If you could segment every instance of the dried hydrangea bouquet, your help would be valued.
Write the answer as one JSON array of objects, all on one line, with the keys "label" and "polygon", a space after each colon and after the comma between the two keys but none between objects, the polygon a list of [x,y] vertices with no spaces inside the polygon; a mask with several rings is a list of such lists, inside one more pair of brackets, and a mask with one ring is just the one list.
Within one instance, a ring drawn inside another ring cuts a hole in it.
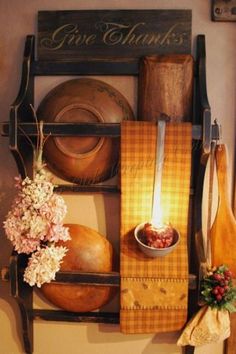
[{"label": "dried hydrangea bouquet", "polygon": [[21,177],[15,177],[17,193],[10,210],[4,222],[4,226],[7,237],[12,243],[15,251],[19,253],[23,253],[30,255],[27,266],[24,272],[24,281],[32,286],[36,285],[40,288],[43,283],[49,282],[54,279],[56,272],[60,269],[60,265],[67,250],[66,247],[55,245],[59,241],[66,241],[70,239],[69,231],[67,227],[63,226],[63,220],[67,211],[66,205],[62,197],[54,193],[54,186],[48,175],[43,168],[42,158],[43,146],[45,140],[43,134],[43,124],[41,121],[38,125],[38,133],[37,146],[33,146],[34,156],[34,171],[32,180],[28,177],[22,180]]}]

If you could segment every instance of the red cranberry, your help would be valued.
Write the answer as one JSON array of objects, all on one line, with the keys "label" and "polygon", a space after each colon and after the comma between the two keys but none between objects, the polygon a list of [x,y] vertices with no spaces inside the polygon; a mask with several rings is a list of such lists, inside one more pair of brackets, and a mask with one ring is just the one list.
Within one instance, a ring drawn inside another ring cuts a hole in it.
[{"label": "red cranberry", "polygon": [[172,227],[168,226],[159,227],[157,228],[152,225],[153,224],[146,223],[143,230],[143,234],[145,235],[147,242],[148,246],[158,248],[163,248],[171,246],[173,242],[174,231]]},{"label": "red cranberry", "polygon": [[218,290],[221,295],[223,295],[225,291],[225,289],[221,287],[220,286],[219,290]]},{"label": "red cranberry", "polygon": [[222,280],[222,276],[220,274],[216,273],[214,275],[213,273],[213,278],[218,281],[221,281]]}]

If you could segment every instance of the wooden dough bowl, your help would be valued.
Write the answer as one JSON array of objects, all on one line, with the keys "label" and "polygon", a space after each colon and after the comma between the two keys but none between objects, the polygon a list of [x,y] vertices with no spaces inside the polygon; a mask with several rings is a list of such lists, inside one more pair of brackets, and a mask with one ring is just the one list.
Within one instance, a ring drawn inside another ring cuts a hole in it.
[{"label": "wooden dough bowl", "polygon": [[[112,259],[113,253],[111,244],[107,239],[94,230],[85,226],[74,224],[66,224],[69,228],[71,237],[70,241],[60,243],[68,248],[68,251],[61,265],[61,271],[74,271],[97,272],[112,272]],[[58,307],[73,312],[85,312],[94,310],[99,308],[110,300],[114,293],[111,287],[104,286],[100,286],[68,284],[61,284],[49,283],[42,286],[42,292],[49,301]]]},{"label": "wooden dough bowl", "polygon": [[[66,81],[57,86],[47,94],[40,104],[37,113],[38,119],[47,122],[70,123],[118,123],[124,120],[133,120],[134,116],[131,108],[125,97],[117,90],[113,87],[102,81],[89,78],[80,78]],[[86,185],[101,182],[112,177],[116,172],[116,168],[119,158],[119,138],[88,136],[83,137],[75,136],[73,137],[49,137],[46,142],[44,148],[44,156],[49,166],[55,174],[71,182]]]}]

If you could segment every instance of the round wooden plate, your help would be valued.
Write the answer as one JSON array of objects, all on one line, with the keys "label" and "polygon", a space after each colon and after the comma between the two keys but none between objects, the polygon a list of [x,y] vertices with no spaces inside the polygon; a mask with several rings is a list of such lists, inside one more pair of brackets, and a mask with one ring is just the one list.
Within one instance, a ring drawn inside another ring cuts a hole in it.
[{"label": "round wooden plate", "polygon": [[[113,87],[99,80],[88,78],[81,78],[64,82],[53,89],[42,101],[39,106],[37,113],[38,119],[47,122],[72,122],[97,123],[101,122],[108,123],[117,123],[123,120],[132,120],[134,117],[131,107],[123,95]],[[46,161],[55,174],[67,180],[72,182],[86,185],[100,182],[112,177],[116,171],[116,167],[119,157],[119,138],[78,137],[76,137],[49,137],[45,143],[44,154]]]}]

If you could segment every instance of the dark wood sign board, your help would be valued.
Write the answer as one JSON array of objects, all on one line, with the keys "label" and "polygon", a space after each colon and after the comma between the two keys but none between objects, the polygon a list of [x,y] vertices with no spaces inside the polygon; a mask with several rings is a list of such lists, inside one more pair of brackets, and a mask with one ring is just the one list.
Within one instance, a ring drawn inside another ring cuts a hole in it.
[{"label": "dark wood sign board", "polygon": [[59,60],[72,61],[88,59],[115,58],[138,58],[143,55],[179,53],[184,54],[191,53],[191,31],[192,15],[191,10],[96,10],[94,11],[85,10],[81,11],[39,11],[38,16],[38,60]]}]

